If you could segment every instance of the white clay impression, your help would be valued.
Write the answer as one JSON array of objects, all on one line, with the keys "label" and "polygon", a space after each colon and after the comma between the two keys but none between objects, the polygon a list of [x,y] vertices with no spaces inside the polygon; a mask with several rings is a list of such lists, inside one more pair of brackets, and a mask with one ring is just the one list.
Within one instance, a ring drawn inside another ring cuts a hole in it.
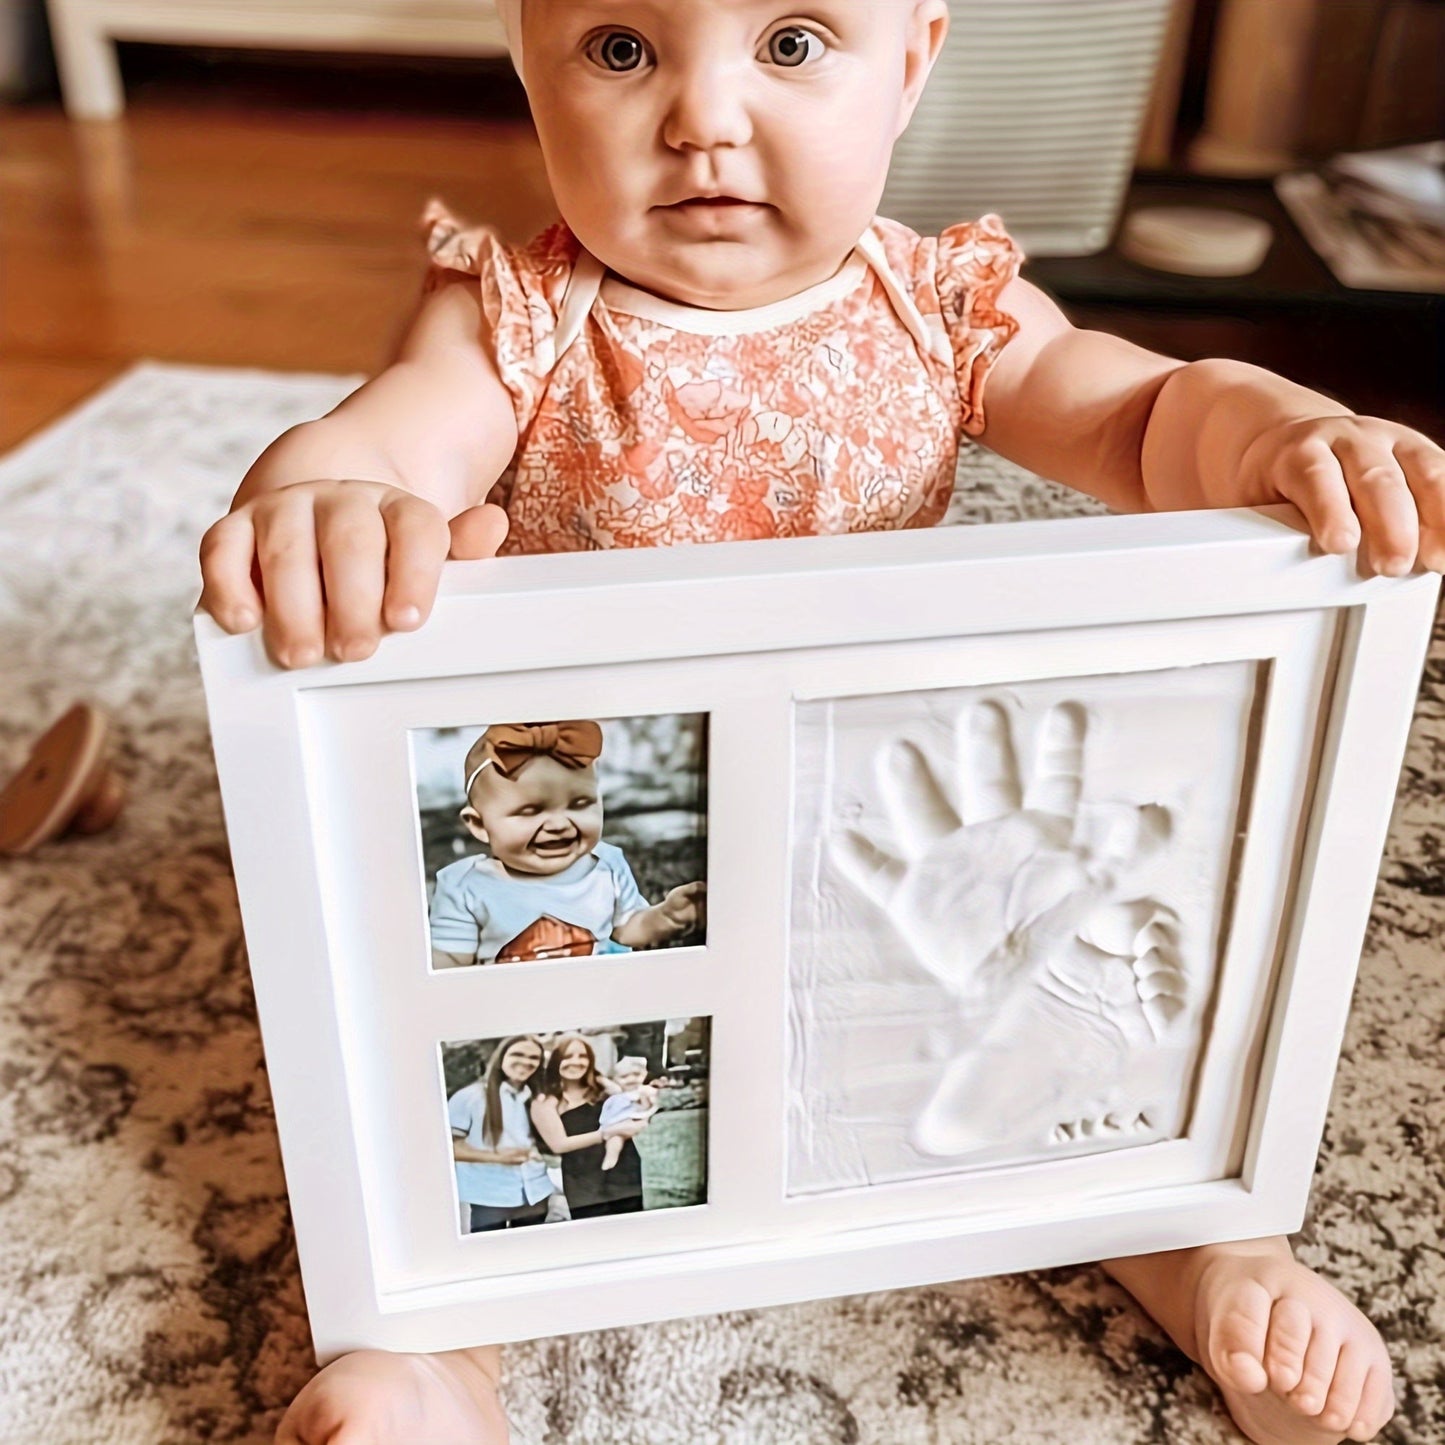
[{"label": "white clay impression", "polygon": [[808,1193],[1149,1144],[1185,1133],[1215,978],[1257,675],[1254,663],[1226,663],[1173,671],[805,703],[797,707],[797,797],[790,997],[795,1088],[789,1118],[789,1192]]}]

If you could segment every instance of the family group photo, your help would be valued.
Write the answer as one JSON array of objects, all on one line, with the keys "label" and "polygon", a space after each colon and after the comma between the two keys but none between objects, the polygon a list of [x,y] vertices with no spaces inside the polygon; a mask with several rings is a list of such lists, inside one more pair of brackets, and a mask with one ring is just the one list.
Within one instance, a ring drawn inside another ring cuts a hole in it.
[{"label": "family group photo", "polygon": [[706,718],[703,714],[512,723],[414,730],[411,743],[427,897],[432,968],[443,969],[693,945],[704,941],[706,880]]},{"label": "family group photo", "polygon": [[461,1232],[468,1234],[703,1204],[707,1196],[707,1138],[710,1019],[698,1017],[449,1043],[441,1049]]}]

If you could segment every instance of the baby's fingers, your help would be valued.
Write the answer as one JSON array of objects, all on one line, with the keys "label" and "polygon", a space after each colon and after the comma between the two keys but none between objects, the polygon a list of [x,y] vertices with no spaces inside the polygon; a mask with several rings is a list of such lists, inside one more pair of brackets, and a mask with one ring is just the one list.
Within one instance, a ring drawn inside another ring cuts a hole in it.
[{"label": "baby's fingers", "polygon": [[1364,535],[1368,562],[1376,573],[1391,576],[1403,576],[1413,568],[1419,545],[1419,521],[1416,504],[1397,458],[1386,446],[1365,445],[1343,440],[1335,442],[1335,451],[1344,470],[1351,498]]},{"label": "baby's fingers", "polygon": [[261,597],[253,581],[252,572],[256,544],[254,528],[245,511],[227,515],[211,526],[202,538],[199,551],[204,586],[199,604],[229,633],[249,632],[259,623],[262,613]]},{"label": "baby's fingers", "polygon": [[1350,494],[1339,460],[1324,441],[1310,441],[1286,465],[1286,474],[1277,479],[1278,491],[1301,511],[1317,544],[1327,553],[1345,553],[1357,546],[1360,540],[1360,526],[1352,507]]},{"label": "baby's fingers", "polygon": [[268,653],[279,666],[293,668],[312,666],[323,657],[323,602],[312,500],[299,492],[292,498],[279,493],[277,504],[255,511],[256,548],[265,603],[263,635]]},{"label": "baby's fingers", "polygon": [[387,538],[386,580],[382,615],[387,629],[405,632],[419,627],[429,614],[434,602],[440,573],[450,545],[450,533],[444,518],[436,507],[414,496],[399,496],[389,500],[381,511]]},{"label": "baby's fingers", "polygon": [[505,511],[495,504],[485,503],[462,512],[450,521],[451,545],[451,557],[462,560],[474,560],[494,556],[505,539],[509,524]]},{"label": "baby's fingers", "polygon": [[1412,434],[1395,444],[1394,452],[1404,472],[1418,511],[1420,534],[1418,560],[1422,567],[1435,572],[1445,571],[1445,452],[1422,435]]},{"label": "baby's fingers", "polygon": [[327,654],[336,661],[359,661],[373,654],[380,640],[382,604],[387,560],[388,534],[370,491],[352,487],[334,494],[318,506],[315,515],[316,539],[325,591],[325,638]]},{"label": "baby's fingers", "polygon": [[669,891],[662,907],[676,922],[689,923],[702,918],[706,900],[706,883],[698,881],[678,886]]}]

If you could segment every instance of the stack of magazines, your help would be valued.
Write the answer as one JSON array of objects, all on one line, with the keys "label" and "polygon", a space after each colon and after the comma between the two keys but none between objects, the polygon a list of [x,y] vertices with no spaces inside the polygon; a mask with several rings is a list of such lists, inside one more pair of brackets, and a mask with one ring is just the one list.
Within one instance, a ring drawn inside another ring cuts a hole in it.
[{"label": "stack of magazines", "polygon": [[1322,167],[1283,174],[1275,182],[1277,193],[1304,235],[1342,284],[1353,288],[1445,293],[1445,140],[1392,149],[1341,155]]}]

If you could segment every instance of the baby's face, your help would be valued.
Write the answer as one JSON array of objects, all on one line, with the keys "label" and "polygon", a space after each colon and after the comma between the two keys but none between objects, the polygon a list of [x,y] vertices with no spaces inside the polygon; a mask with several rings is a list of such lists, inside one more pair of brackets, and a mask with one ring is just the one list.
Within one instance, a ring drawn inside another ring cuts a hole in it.
[{"label": "baby's face", "polygon": [[632,1093],[646,1084],[646,1070],[633,1066],[618,1069],[615,1076],[617,1083],[624,1092]]},{"label": "baby's face", "polygon": [[545,876],[559,873],[594,850],[601,836],[603,814],[595,768],[572,769],[545,755],[529,760],[513,779],[488,766],[473,782],[469,806],[461,816],[471,832],[490,847],[493,857],[512,872]]},{"label": "baby's face", "polygon": [[743,0],[528,0],[523,9],[523,65],[533,112],[560,213],[587,249],[631,283],[688,305],[739,310],[783,299],[834,274],[876,213],[894,142],[907,122],[948,21],[945,0]]}]

